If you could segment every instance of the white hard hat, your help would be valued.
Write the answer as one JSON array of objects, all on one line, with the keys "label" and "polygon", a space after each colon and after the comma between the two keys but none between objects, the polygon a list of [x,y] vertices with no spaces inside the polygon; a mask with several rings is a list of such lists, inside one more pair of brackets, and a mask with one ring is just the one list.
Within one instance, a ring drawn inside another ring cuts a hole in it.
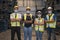
[{"label": "white hard hat", "polygon": [[41,11],[38,11],[38,13],[41,13]]},{"label": "white hard hat", "polygon": [[48,9],[52,9],[52,7],[48,7]]}]

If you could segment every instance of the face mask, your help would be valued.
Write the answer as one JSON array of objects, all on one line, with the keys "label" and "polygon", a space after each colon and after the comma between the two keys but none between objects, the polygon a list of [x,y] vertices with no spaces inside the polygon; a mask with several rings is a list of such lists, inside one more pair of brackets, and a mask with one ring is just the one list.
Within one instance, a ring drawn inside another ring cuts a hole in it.
[{"label": "face mask", "polygon": [[27,13],[30,13],[30,11],[27,11]]},{"label": "face mask", "polygon": [[18,12],[18,10],[14,10],[14,12]]},{"label": "face mask", "polygon": [[53,11],[49,11],[47,12],[51,14],[52,12]]},{"label": "face mask", "polygon": [[41,17],[41,15],[38,15],[38,17]]}]

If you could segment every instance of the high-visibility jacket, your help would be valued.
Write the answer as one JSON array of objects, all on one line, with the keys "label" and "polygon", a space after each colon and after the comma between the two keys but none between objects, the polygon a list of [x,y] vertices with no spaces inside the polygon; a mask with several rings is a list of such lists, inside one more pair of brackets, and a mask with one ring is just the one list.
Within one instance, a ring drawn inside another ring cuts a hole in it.
[{"label": "high-visibility jacket", "polygon": [[[44,32],[44,25],[35,25],[35,30],[37,31]],[[45,18],[41,18],[40,21],[37,17],[36,19],[37,23],[42,23],[44,19]]]},{"label": "high-visibility jacket", "polygon": [[[24,21],[26,20],[27,16],[26,12],[24,15]],[[30,14],[30,18],[32,19],[32,14]],[[24,24],[23,22],[23,27],[24,25]],[[32,25],[33,27],[33,24]]]},{"label": "high-visibility jacket", "polygon": [[[11,27],[17,27],[15,26],[20,27],[20,22],[19,21],[13,22],[11,20]],[[19,15],[17,12],[15,16],[15,13],[13,13],[9,16],[14,18],[17,19],[19,18],[18,14]]]},{"label": "high-visibility jacket", "polygon": [[[48,27],[52,28],[56,28],[56,20],[52,23],[46,23],[46,27],[48,28]],[[47,20],[50,20],[52,20],[54,16],[54,15],[53,13],[50,17],[50,19],[49,18],[49,16],[47,14],[46,16]]]}]

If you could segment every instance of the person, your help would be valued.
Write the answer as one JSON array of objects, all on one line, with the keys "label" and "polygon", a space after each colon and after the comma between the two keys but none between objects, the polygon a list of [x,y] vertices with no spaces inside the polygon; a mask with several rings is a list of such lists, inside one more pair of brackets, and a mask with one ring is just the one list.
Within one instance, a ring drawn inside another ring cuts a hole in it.
[{"label": "person", "polygon": [[33,20],[33,16],[30,12],[31,9],[29,8],[31,7],[27,7],[26,9],[26,13],[24,15],[22,21],[23,19],[24,29],[24,40],[32,40],[32,26]]},{"label": "person", "polygon": [[53,37],[53,40],[57,40],[56,39],[55,31],[54,31],[56,27],[56,15],[52,12],[52,10],[53,12],[52,7],[48,7],[47,11],[48,9],[48,13],[45,18],[46,26],[48,34],[48,40],[51,40],[51,33]]},{"label": "person", "polygon": [[10,14],[11,26],[11,40],[14,40],[15,32],[17,33],[18,40],[21,40],[21,35],[20,28],[20,24],[22,17],[21,13],[20,15],[18,11],[18,6],[14,6],[14,13]]},{"label": "person", "polygon": [[37,17],[36,17],[34,22],[35,26],[36,36],[36,40],[42,40],[42,36],[44,31],[44,18],[42,18],[42,12],[41,11],[37,11]]}]

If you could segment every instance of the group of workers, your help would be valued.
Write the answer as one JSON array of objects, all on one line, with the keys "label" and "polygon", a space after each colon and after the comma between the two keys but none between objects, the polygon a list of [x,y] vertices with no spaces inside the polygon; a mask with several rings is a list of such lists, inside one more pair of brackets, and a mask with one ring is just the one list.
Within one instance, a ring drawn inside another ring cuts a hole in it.
[{"label": "group of workers", "polygon": [[47,33],[48,37],[48,40],[51,40],[51,33],[53,37],[53,40],[56,40],[56,36],[54,31],[56,27],[56,15],[52,12],[52,10],[53,12],[52,7],[48,7],[47,10],[47,14],[45,18],[42,17],[42,12],[41,11],[37,11],[37,15],[36,13],[37,16],[33,16],[31,13],[31,11],[30,7],[27,7],[26,10],[26,14],[25,12],[23,16],[21,13],[19,13],[18,9],[20,8],[17,6],[14,7],[14,12],[10,14],[11,28],[11,40],[14,40],[15,32],[17,33],[18,40],[21,40],[21,21],[24,27],[23,29],[24,35],[24,40],[32,40],[32,25],[36,25],[34,26],[36,33],[36,40],[42,40],[42,36],[45,30],[45,26],[46,24],[46,28],[48,35]]}]

